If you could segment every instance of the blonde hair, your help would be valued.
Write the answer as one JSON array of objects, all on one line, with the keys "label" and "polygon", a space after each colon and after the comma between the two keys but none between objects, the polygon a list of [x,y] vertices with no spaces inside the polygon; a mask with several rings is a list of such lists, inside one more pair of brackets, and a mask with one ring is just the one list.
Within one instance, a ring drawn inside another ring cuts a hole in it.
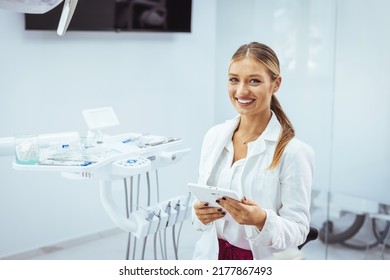
[{"label": "blonde hair", "polygon": [[[232,57],[231,62],[248,57],[253,58],[264,65],[267,69],[270,76],[273,81],[280,75],[280,66],[278,57],[272,49],[266,45],[261,43],[256,42],[252,42],[241,46],[237,50]],[[285,148],[291,139],[295,136],[295,132],[292,124],[283,110],[278,100],[273,93],[271,100],[270,108],[275,114],[282,127],[281,132],[279,136],[274,154],[273,159],[269,167],[271,169],[275,168],[280,162]]]}]

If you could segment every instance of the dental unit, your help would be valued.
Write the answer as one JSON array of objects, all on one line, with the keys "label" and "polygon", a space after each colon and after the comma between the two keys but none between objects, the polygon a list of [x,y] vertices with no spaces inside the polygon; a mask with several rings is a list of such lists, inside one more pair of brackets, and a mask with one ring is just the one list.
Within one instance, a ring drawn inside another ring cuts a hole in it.
[{"label": "dental unit", "polygon": [[[174,256],[178,260],[178,240],[183,222],[190,217],[191,197],[190,193],[185,193],[164,201],[160,201],[158,175],[158,170],[163,167],[170,166],[179,162],[181,158],[190,152],[190,148],[183,148],[183,140],[179,138],[137,133],[127,133],[116,135],[108,135],[101,132],[105,128],[119,125],[119,121],[111,107],[84,110],[83,114],[89,128],[88,137],[80,137],[77,132],[69,132],[49,134],[42,134],[31,137],[17,146],[17,137],[10,137],[0,138],[0,156],[4,156],[16,154],[16,159],[13,163],[13,168],[22,171],[60,172],[63,177],[70,179],[97,179],[99,183],[101,202],[105,210],[116,226],[129,233],[126,259],[130,258],[131,237],[134,237],[133,260],[135,256],[136,241],[143,238],[143,246],[142,259],[144,258],[146,242],[148,237],[154,235],[154,256],[157,260],[157,239],[159,235],[162,259],[168,259],[166,244],[166,232],[168,228],[172,229]],[[112,185],[116,181],[124,182],[126,208],[124,212],[114,199]],[[146,175],[147,182],[146,186],[147,196],[146,205],[140,205],[140,182],[143,175]],[[155,172],[156,184],[157,203],[151,206],[151,185],[150,174]],[[179,235],[176,236],[176,225],[180,225]],[[161,236],[162,232],[164,236],[164,247]],[[137,180],[137,188],[135,191],[135,182]]]}]

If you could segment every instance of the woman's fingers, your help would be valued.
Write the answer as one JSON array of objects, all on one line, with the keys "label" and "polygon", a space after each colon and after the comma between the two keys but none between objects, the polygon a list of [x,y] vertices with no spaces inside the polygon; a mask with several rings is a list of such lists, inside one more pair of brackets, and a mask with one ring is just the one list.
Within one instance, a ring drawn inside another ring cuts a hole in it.
[{"label": "woman's fingers", "polygon": [[204,224],[207,224],[223,217],[226,213],[222,208],[216,207],[209,207],[207,203],[197,202],[196,202],[194,206],[195,213],[200,221]]},{"label": "woman's fingers", "polygon": [[236,200],[229,197],[223,197],[219,199],[216,202],[219,204],[230,213],[234,211],[241,211],[243,208],[243,203],[240,203],[242,202]]},{"label": "woman's fingers", "polygon": [[219,199],[219,203],[226,211],[230,213],[233,218],[240,224],[245,225],[254,225],[259,224],[261,218],[262,218],[264,210],[262,210],[253,200],[249,200],[244,197],[239,201],[228,197],[224,197]]}]

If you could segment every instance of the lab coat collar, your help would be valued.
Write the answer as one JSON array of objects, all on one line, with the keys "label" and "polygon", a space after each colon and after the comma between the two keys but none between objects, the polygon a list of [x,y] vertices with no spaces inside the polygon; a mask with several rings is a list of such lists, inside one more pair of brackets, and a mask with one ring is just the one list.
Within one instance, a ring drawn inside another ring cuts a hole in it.
[{"label": "lab coat collar", "polygon": [[277,142],[281,130],[281,126],[275,114],[272,111],[272,115],[270,120],[265,130],[264,131],[256,141],[248,143],[248,148],[249,146],[247,158],[249,158],[255,155],[260,154],[264,152],[266,148],[266,141],[273,142]]},{"label": "lab coat collar", "polygon": [[275,113],[272,112],[272,115],[270,120],[265,130],[259,138],[263,138],[265,140],[272,141],[276,142],[278,140],[281,130],[281,125],[278,120],[275,114]]},{"label": "lab coat collar", "polygon": [[[226,121],[223,125],[218,131],[213,143],[209,143],[213,148],[209,150],[210,154],[210,159],[207,163],[208,176],[204,178],[205,182],[202,183],[207,182],[208,178],[222,151],[226,145],[231,139],[233,134],[237,127],[240,121],[240,114],[234,118]],[[266,149],[266,145],[265,141],[272,141],[276,142],[278,139],[281,127],[281,126],[273,112],[271,118],[265,130],[262,134],[256,141],[248,143],[251,151],[248,155],[248,159],[254,155],[262,153]]]}]

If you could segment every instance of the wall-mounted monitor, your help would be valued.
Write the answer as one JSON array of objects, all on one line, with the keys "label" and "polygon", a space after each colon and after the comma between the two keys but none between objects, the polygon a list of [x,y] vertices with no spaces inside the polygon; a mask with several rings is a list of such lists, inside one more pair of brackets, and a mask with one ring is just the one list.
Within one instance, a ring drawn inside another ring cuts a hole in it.
[{"label": "wall-mounted monitor", "polygon": [[[67,31],[126,31],[157,32],[191,32],[191,24],[192,0],[79,0],[73,16]],[[62,3],[54,9],[44,14],[25,14],[25,30],[57,30],[58,24],[63,6]]]}]

